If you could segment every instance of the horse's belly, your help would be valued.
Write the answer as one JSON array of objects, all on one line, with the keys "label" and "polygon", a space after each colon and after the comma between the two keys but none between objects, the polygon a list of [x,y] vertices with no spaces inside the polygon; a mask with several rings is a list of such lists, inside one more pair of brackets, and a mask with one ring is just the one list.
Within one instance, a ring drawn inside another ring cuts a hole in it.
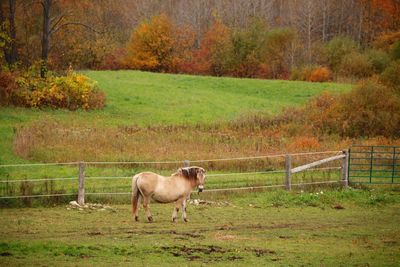
[{"label": "horse's belly", "polygon": [[171,194],[159,193],[155,192],[152,196],[153,199],[158,202],[163,203],[167,203],[174,202],[183,197],[183,194]]}]

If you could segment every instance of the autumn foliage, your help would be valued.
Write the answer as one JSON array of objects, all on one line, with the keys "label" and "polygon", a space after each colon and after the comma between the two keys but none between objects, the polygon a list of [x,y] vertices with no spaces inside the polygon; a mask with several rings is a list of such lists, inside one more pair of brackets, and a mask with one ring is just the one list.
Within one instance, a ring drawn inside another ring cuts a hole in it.
[{"label": "autumn foliage", "polygon": [[127,52],[126,61],[128,66],[135,69],[154,71],[165,71],[169,69],[172,61],[172,55],[174,46],[173,31],[173,25],[165,15],[154,16],[149,22],[143,22],[133,31],[131,39],[127,46]]},{"label": "autumn foliage", "polygon": [[296,129],[296,133],[312,132],[312,134],[320,135],[325,134],[337,134],[343,137],[372,137],[381,136],[395,138],[400,136],[400,94],[395,92],[394,88],[383,85],[377,80],[371,79],[360,83],[351,92],[341,95],[334,95],[325,93],[309,101],[304,108],[296,109],[288,109],[282,117],[282,123],[290,126],[283,126],[283,127]]},{"label": "autumn foliage", "polygon": [[332,75],[330,70],[326,67],[318,67],[312,71],[308,79],[309,81],[314,82],[325,82],[331,80]]},{"label": "autumn foliage", "polygon": [[65,76],[50,76],[45,79],[40,78],[27,72],[21,74],[2,71],[0,74],[0,92],[2,100],[0,104],[5,105],[11,105],[27,107],[42,108],[46,107],[55,108],[62,108],[71,110],[75,110],[80,108],[86,110],[103,108],[105,104],[105,94],[97,87],[96,82],[81,74],[70,72]]}]

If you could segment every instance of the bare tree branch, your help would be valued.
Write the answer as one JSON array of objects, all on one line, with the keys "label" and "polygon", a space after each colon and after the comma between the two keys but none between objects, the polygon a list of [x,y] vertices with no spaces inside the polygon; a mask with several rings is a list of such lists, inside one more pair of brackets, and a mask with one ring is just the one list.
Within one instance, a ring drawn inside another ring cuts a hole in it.
[{"label": "bare tree branch", "polygon": [[55,33],[59,31],[62,28],[66,26],[73,25],[81,26],[86,28],[96,33],[100,34],[104,34],[106,32],[102,31],[98,31],[90,26],[80,22],[68,22],[64,23],[55,28],[50,31],[50,35]]}]

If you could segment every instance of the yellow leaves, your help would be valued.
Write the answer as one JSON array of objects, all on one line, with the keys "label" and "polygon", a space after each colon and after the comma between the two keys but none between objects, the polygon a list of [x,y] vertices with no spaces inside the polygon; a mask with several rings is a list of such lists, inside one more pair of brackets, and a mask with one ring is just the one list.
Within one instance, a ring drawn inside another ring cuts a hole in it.
[{"label": "yellow leaves", "polygon": [[84,75],[75,73],[71,71],[65,76],[57,77],[51,77],[51,76],[44,80],[33,77],[20,77],[18,85],[18,90],[14,93],[14,97],[18,102],[14,104],[30,107],[37,107],[66,108],[71,110],[75,110],[81,108],[85,109],[102,108],[105,103],[105,95],[97,88],[96,83]]},{"label": "yellow leaves", "polygon": [[156,70],[160,71],[167,70],[170,66],[172,59],[173,48],[175,43],[173,37],[174,27],[167,17],[163,15],[153,17],[149,22],[144,22],[141,24],[133,31],[131,40],[128,44],[126,62],[132,68],[146,70]]}]

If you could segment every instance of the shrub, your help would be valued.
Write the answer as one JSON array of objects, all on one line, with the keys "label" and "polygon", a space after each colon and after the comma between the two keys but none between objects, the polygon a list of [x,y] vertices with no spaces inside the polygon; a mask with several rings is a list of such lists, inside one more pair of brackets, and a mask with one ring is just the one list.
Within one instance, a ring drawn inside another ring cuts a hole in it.
[{"label": "shrub", "polygon": [[379,50],[372,49],[367,51],[366,51],[365,55],[371,63],[373,68],[374,73],[382,73],[383,70],[389,65],[390,59],[389,55],[388,54],[384,52]]},{"label": "shrub", "polygon": [[26,73],[15,79],[16,89],[12,91],[9,103],[17,106],[32,107],[39,107],[64,108],[74,110],[81,108],[86,109],[84,110],[102,108],[105,103],[105,94],[97,88],[96,82],[81,74],[70,72],[65,76],[58,77],[50,76],[45,79],[42,79],[28,73]]},{"label": "shrub", "polygon": [[303,66],[295,68],[292,69],[290,77],[291,80],[296,80],[305,81],[309,80],[309,78],[314,69],[316,69],[316,66],[310,65],[307,65]]},{"label": "shrub", "polygon": [[395,94],[393,90],[381,84],[374,80],[367,80],[359,85],[349,93],[344,95],[340,100],[340,106],[339,111],[341,115],[338,121],[340,124],[339,133],[345,136],[353,137],[364,136],[373,137],[371,136],[400,137],[400,96]]},{"label": "shrub", "polygon": [[345,58],[347,54],[353,53],[357,51],[357,45],[353,40],[348,37],[339,36],[332,39],[327,45],[327,56],[330,66],[330,67],[336,74],[340,68],[343,58]]},{"label": "shrub", "polygon": [[293,80],[309,81],[314,82],[322,82],[331,80],[331,72],[327,67],[315,66],[311,65],[307,65],[302,67],[297,68],[293,68],[291,74],[290,79]]},{"label": "shrub", "polygon": [[340,68],[339,73],[344,76],[346,77],[361,78],[365,78],[371,76],[373,73],[373,66],[371,62],[368,58],[368,57],[362,54],[357,52],[353,52],[344,57],[340,65]]},{"label": "shrub", "polygon": [[384,84],[395,89],[397,92],[399,96],[400,94],[400,60],[396,60],[398,61],[393,61],[385,70],[381,75],[381,79]]},{"label": "shrub", "polygon": [[11,72],[1,71],[0,72],[0,105],[9,105],[11,102],[11,98],[17,89],[17,85],[15,75],[14,76]]},{"label": "shrub", "polygon": [[294,123],[297,133],[306,133],[311,129],[316,134],[338,134],[344,137],[372,137],[381,136],[389,138],[396,138],[400,136],[400,95],[397,95],[393,89],[382,84],[376,80],[370,79],[360,84],[347,94],[339,95],[333,95],[326,93],[310,100],[304,108],[286,111],[286,118],[281,118],[281,122],[285,125],[293,126]]},{"label": "shrub", "polygon": [[309,81],[314,82],[325,82],[330,80],[331,78],[331,73],[329,69],[325,67],[319,67],[313,70],[308,78]]},{"label": "shrub", "polygon": [[398,41],[394,43],[390,52],[392,59],[396,60],[400,60],[400,41]]}]

